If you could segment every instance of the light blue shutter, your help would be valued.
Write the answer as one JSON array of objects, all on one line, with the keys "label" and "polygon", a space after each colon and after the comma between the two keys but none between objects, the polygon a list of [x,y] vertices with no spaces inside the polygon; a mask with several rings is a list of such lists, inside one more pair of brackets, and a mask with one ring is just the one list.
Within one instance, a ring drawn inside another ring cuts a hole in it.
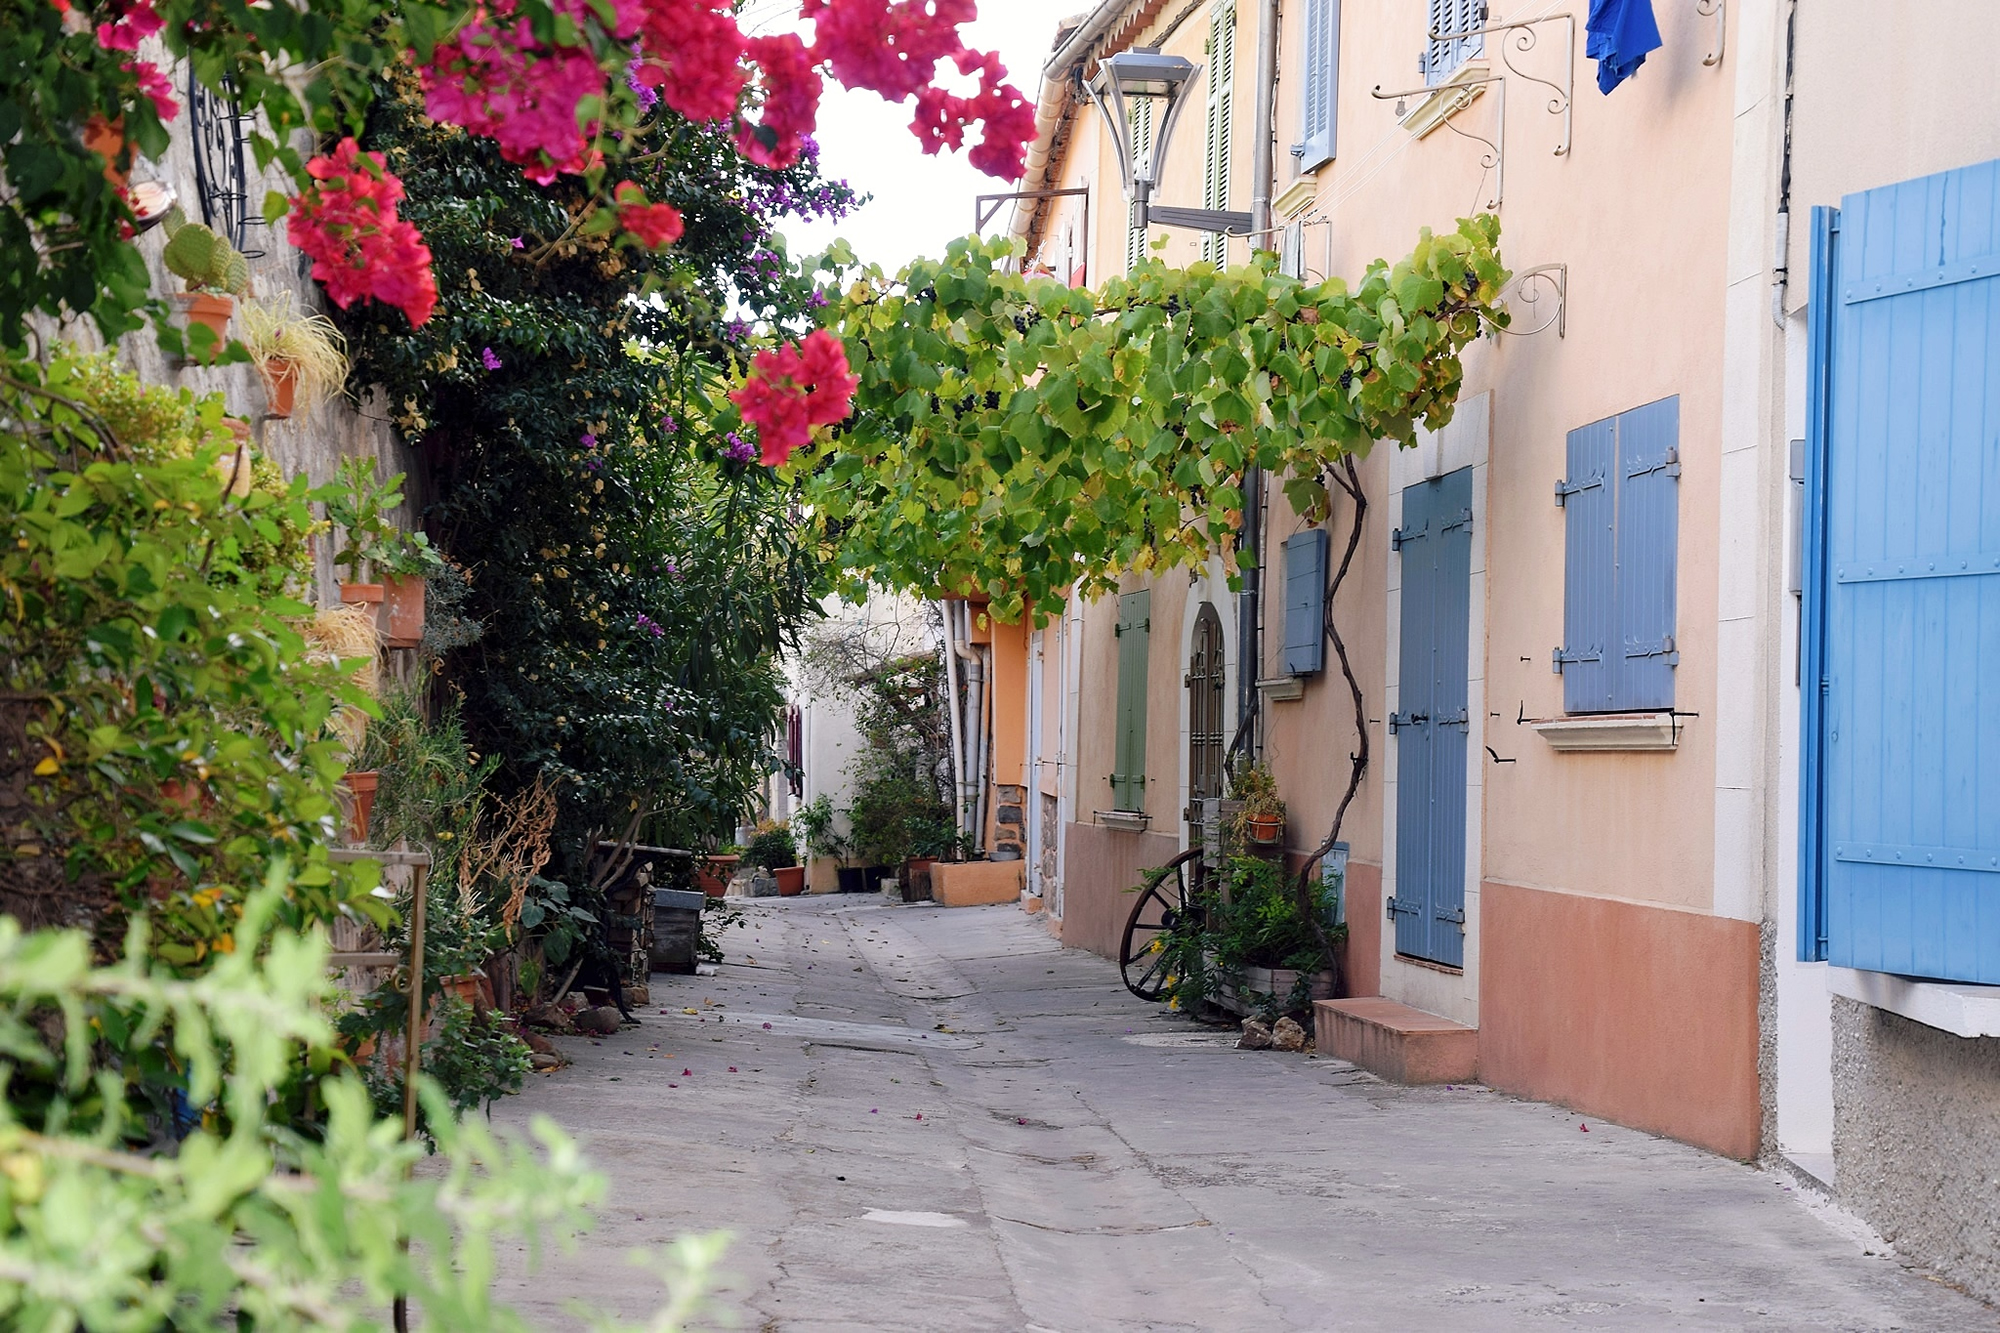
[{"label": "light blue shutter", "polygon": [[1419,60],[1426,84],[1433,86],[1444,82],[1466,60],[1483,52],[1484,35],[1432,40],[1428,33],[1471,33],[1485,25],[1484,0],[1427,0],[1428,27],[1424,51]]},{"label": "light blue shutter", "polygon": [[1564,709],[1572,714],[1607,710],[1613,706],[1612,655],[1619,643],[1614,609],[1616,538],[1615,494],[1617,462],[1615,419],[1608,419],[1569,432],[1567,439],[1568,476],[1556,489],[1566,515],[1564,641],[1554,663],[1564,678]]},{"label": "light blue shutter", "polygon": [[1144,810],[1149,636],[1150,626],[1150,591],[1142,591],[1121,595],[1116,631],[1118,643],[1117,710],[1112,783],[1115,810],[1126,811]]},{"label": "light blue shutter", "polygon": [[1678,399],[1676,395],[1624,413],[1616,419],[1618,441],[1617,550],[1615,599],[1618,629],[1618,657],[1612,662],[1612,708],[1619,710],[1672,709],[1674,702],[1678,506],[1680,468],[1678,448]]},{"label": "light blue shutter", "polygon": [[1340,20],[1340,0],[1306,0],[1303,98],[1301,118],[1300,171],[1312,171],[1334,158],[1336,146]]},{"label": "light blue shutter", "polygon": [[1806,791],[1818,844],[1801,850],[1823,873],[1826,961],[1845,967],[1985,985],[2000,984],[2000,258],[2000,161],[1850,195],[1842,201],[1836,228],[1816,226],[1814,258],[1833,262],[1834,282],[1814,281],[1812,321],[1830,325],[1809,349],[1816,456],[1809,458],[1813,576],[1807,580],[1804,689],[1820,695],[1806,710]]},{"label": "light blue shutter", "polygon": [[1324,669],[1325,599],[1327,576],[1328,533],[1315,529],[1293,536],[1284,542],[1285,632],[1281,667],[1288,675],[1313,675]]}]

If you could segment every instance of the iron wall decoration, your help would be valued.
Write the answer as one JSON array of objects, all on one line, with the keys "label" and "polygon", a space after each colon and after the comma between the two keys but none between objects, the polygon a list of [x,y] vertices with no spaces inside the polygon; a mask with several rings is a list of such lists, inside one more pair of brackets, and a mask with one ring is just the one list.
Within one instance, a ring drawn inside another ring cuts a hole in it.
[{"label": "iron wall decoration", "polygon": [[265,253],[247,243],[251,225],[263,225],[263,218],[251,209],[248,188],[247,126],[255,117],[242,112],[233,95],[218,95],[200,82],[190,68],[187,80],[197,195],[202,221],[251,259]]}]

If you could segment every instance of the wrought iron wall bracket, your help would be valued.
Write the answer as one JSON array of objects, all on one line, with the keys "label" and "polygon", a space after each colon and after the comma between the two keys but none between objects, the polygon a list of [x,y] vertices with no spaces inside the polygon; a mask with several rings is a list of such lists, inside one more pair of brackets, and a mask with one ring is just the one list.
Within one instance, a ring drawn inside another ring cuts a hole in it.
[{"label": "wrought iron wall bracket", "polygon": [[[1477,28],[1458,31],[1428,33],[1431,41],[1452,41],[1483,35],[1505,35],[1496,48],[1507,71],[1522,79],[1542,86],[1551,91],[1546,110],[1562,121],[1560,141],[1553,151],[1555,156],[1567,156],[1572,140],[1575,49],[1575,18],[1573,14],[1561,14],[1516,21],[1494,21]],[[1560,23],[1563,29],[1563,51],[1560,82],[1529,73],[1514,63],[1514,52],[1527,53],[1537,48],[1539,37],[1535,27],[1546,23]],[[1723,0],[1705,0],[1706,4],[1720,4]]]},{"label": "wrought iron wall bracket", "polygon": [[1714,67],[1721,63],[1725,52],[1726,32],[1726,0],[1696,0],[1695,9],[1699,16],[1715,18],[1715,24],[1713,48],[1702,60],[1703,67]]},{"label": "wrought iron wall bracket", "polygon": [[[1448,96],[1449,102],[1438,118],[1437,124],[1459,136],[1485,146],[1486,150],[1481,156],[1482,169],[1494,173],[1494,190],[1484,208],[1497,211],[1504,199],[1504,151],[1506,108],[1504,75],[1491,75],[1450,83],[1385,93],[1378,83],[1370,95],[1377,100],[1397,100],[1400,117],[1404,100],[1411,97],[1430,97],[1442,94]],[[1491,139],[1460,129],[1452,119],[1475,99],[1478,90],[1489,85],[1499,85],[1495,103],[1495,134]]]},{"label": "wrought iron wall bracket", "polygon": [[[1496,332],[1514,336],[1531,336],[1554,326],[1560,339],[1566,336],[1566,305],[1567,263],[1552,263],[1534,267],[1517,274],[1508,287],[1515,297],[1539,315],[1543,290],[1553,297],[1553,309],[1533,328],[1507,327]],[[1560,489],[1557,502],[1561,503]]]}]

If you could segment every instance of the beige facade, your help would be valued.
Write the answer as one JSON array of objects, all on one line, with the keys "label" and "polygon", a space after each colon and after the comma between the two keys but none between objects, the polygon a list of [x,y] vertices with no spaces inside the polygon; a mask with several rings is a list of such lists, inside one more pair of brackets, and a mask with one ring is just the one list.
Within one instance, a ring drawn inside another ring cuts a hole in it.
[{"label": "beige facade", "polygon": [[[1075,197],[1024,201],[1012,220],[1033,264],[1091,284],[1122,271],[1131,250],[1117,168],[1098,114],[1071,92],[1110,53],[1144,44],[1208,67],[1216,12],[1236,22],[1227,208],[1254,207],[1258,28],[1268,9],[1278,16],[1271,232],[1257,243],[1290,252],[1307,278],[1348,277],[1479,208],[1497,211],[1509,268],[1543,272],[1509,294],[1516,329],[1468,349],[1458,418],[1415,450],[1378,449],[1361,466],[1369,507],[1358,559],[1335,607],[1366,702],[1372,764],[1343,831],[1352,853],[1344,994],[1382,996],[1477,1029],[1481,1080],[1745,1158],[1783,1154],[1832,1184],[1836,1157],[1856,1207],[1931,1248],[1984,1255],[1952,1269],[1990,1294],[2000,1290],[1994,1229],[1971,1201],[1945,1214],[1879,1160],[1906,1139],[1917,1159],[1976,1137],[1969,1125],[1912,1125],[1907,1071],[1922,1057],[1964,1116],[1992,1115],[2000,1093],[1963,1098],[1968,1070],[1991,1066],[1995,1039],[1900,1035],[1899,1019],[1830,994],[1826,965],[1794,962],[1800,747],[1791,442],[1806,435],[1807,216],[1847,193],[2000,157],[2000,90],[1941,76],[1951,45],[1980,30],[1985,6],[1961,0],[1894,17],[1858,0],[1653,0],[1664,45],[1622,87],[1600,94],[1584,46],[1585,0],[1495,9],[1481,50],[1449,74],[1461,90],[1426,96],[1427,6],[1395,0],[1157,3],[1103,4],[1061,33],[1042,85],[1042,132],[1024,189],[1088,188],[1091,236]],[[1109,817],[1117,665],[1115,599],[1077,607],[1045,633],[1044,671],[1060,663],[1069,721],[1060,875],[1039,889],[1065,942],[1115,955],[1137,873],[1187,846],[1189,634],[1204,602],[1224,624],[1232,731],[1243,682],[1278,679],[1283,607],[1266,586],[1253,636],[1219,570],[1126,581],[1151,592],[1144,820]],[[1551,655],[1565,640],[1566,511],[1554,502],[1570,432],[1668,397],[1678,401],[1672,706],[1608,718],[1570,712]],[[1464,945],[1459,967],[1399,954],[1384,903],[1398,893],[1399,741],[1392,733],[1405,633],[1402,558],[1392,547],[1407,487],[1464,469],[1473,500],[1467,599]],[[1348,693],[1330,658],[1326,672],[1250,694],[1261,748],[1290,804],[1293,854],[1317,844],[1333,816],[1357,741]],[[1301,172],[1309,10],[1337,15],[1335,145],[1329,161]],[[1156,203],[1198,206],[1212,181],[1198,89],[1162,164]],[[1274,576],[1279,544],[1304,526],[1272,486],[1260,546]],[[1158,253],[1195,263],[1203,238],[1180,231]],[[1353,518],[1343,501],[1329,524],[1338,548]],[[1972,1228],[1975,1244],[1922,1240]],[[1947,1168],[1913,1158],[1911,1177]]]}]

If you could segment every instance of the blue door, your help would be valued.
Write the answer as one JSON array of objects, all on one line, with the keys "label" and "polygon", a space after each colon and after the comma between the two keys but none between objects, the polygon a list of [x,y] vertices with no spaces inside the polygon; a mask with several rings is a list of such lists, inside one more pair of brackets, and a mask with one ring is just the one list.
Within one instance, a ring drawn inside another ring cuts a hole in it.
[{"label": "blue door", "polygon": [[2000,983],[2000,163],[1990,163],[1848,196],[1839,210],[1815,209],[1804,645],[1801,956],[1861,969],[1989,984]]},{"label": "blue door", "polygon": [[1401,557],[1399,709],[1389,720],[1398,755],[1395,892],[1386,907],[1395,924],[1397,953],[1453,966],[1463,965],[1469,608],[1472,531],[1472,471],[1464,469],[1405,488],[1403,522],[1392,540]]}]

